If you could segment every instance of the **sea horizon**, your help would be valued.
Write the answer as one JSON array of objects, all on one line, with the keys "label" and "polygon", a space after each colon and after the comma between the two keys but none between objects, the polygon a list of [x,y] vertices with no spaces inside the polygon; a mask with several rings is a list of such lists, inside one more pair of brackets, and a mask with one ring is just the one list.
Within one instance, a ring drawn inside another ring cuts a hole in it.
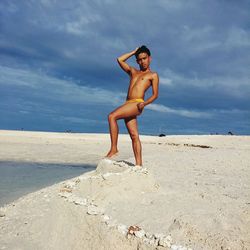
[{"label": "sea horizon", "polygon": [[[155,133],[140,133],[140,135],[151,136],[157,136],[161,135],[170,136],[190,136],[195,135],[193,136],[202,135],[225,135],[244,136],[249,136],[250,134],[241,134],[235,133],[231,131],[229,131],[224,133],[212,132],[207,132],[201,133],[203,132],[191,133],[167,133],[163,132]],[[81,131],[67,130],[63,131],[55,130],[38,130],[20,129],[0,129],[0,131],[8,131],[29,132],[48,133],[55,133],[74,134],[100,134],[104,135],[108,134],[109,136],[109,132],[97,132]],[[119,132],[119,135],[128,135],[128,132]]]}]

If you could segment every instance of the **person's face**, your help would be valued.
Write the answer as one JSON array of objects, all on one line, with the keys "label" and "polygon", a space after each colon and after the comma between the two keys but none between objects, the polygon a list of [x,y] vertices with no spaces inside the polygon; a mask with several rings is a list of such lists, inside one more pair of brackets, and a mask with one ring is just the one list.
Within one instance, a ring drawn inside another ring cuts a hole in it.
[{"label": "person's face", "polygon": [[139,65],[141,70],[146,70],[149,66],[151,61],[151,57],[150,56],[149,57],[147,53],[140,53],[137,58],[137,60],[136,60]]}]

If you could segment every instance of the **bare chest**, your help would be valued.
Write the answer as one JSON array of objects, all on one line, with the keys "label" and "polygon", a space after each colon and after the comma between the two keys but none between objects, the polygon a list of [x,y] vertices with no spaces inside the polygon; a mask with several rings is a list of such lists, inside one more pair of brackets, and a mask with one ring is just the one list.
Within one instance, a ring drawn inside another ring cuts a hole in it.
[{"label": "bare chest", "polygon": [[151,78],[149,74],[138,74],[134,76],[131,79],[131,84],[133,87],[137,87],[148,88],[151,84]]}]

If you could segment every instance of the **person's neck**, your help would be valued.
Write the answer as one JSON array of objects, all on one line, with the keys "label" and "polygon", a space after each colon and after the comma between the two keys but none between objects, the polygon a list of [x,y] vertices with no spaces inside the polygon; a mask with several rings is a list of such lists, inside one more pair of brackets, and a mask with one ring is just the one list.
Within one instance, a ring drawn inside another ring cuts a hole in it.
[{"label": "person's neck", "polygon": [[147,73],[145,72],[150,72],[150,68],[148,68],[144,70],[140,68],[140,72]]}]

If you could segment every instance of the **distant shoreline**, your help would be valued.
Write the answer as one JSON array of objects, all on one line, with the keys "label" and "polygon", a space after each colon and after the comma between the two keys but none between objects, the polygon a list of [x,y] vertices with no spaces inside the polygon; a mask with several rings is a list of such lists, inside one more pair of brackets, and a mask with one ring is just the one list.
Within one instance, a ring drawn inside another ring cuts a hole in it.
[{"label": "distant shoreline", "polygon": [[[109,133],[99,132],[88,132],[70,131],[51,131],[33,130],[27,130],[15,129],[11,130],[5,129],[0,129],[0,132],[12,132],[10,131],[17,132],[23,132],[38,133],[42,133],[47,134],[45,133],[63,134],[76,134],[76,135],[81,134],[98,135],[96,134],[103,135],[109,135]],[[144,134],[142,133],[139,135],[144,136],[156,136],[156,137],[162,134],[165,136],[210,136],[208,135],[217,136],[215,135],[222,136],[250,136],[250,134],[239,134],[231,132],[233,134],[229,134],[230,132],[229,130],[228,132],[222,133],[210,132],[206,133],[188,134],[183,133],[177,134],[173,134],[163,133],[159,132],[158,134],[150,134],[152,133]],[[128,134],[127,132],[121,133],[120,131],[119,135],[126,135]]]}]

